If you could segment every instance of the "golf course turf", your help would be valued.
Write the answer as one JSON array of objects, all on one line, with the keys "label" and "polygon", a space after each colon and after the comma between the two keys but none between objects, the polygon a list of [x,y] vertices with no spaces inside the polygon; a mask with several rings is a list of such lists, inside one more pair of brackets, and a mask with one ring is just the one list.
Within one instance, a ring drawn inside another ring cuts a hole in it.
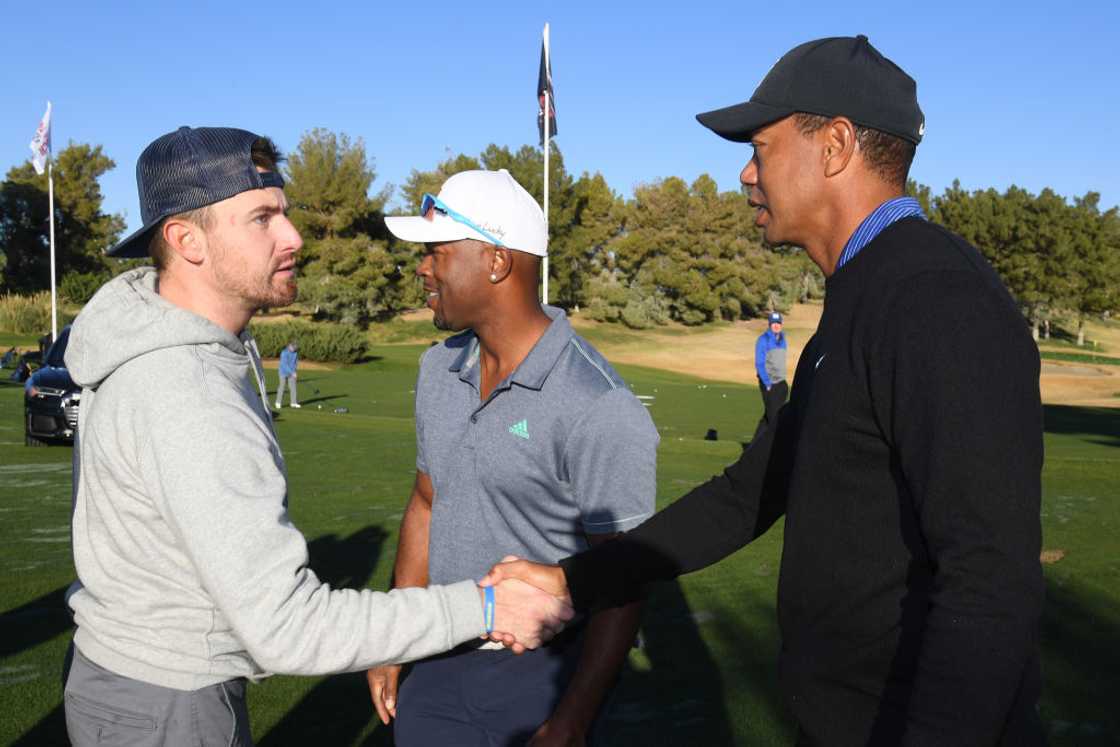
[{"label": "golf course turf", "polygon": [[[713,568],[654,588],[646,605],[640,648],[633,649],[606,724],[611,745],[791,745],[794,730],[777,688],[775,597],[782,537],[781,522],[763,538]],[[1120,410],[1047,406],[1043,512],[1047,604],[1043,623],[1044,691],[1041,709],[1052,745],[1120,744],[1120,551]],[[421,345],[376,346],[367,362],[335,369],[300,371],[301,411],[284,408],[277,426],[289,468],[291,517],[309,540],[311,567],[332,586],[388,588],[400,518],[415,474],[412,395]],[[22,386],[4,383],[0,388],[0,679],[0,744],[66,744],[59,675],[71,630],[62,595],[74,576],[69,543],[71,448],[26,448],[23,443]],[[636,393],[643,396],[660,431],[657,505],[663,506],[734,460],[762,414],[757,388],[701,380],[649,368],[617,366]],[[372,712],[363,673],[321,678],[273,677],[249,689],[253,731],[259,746],[392,744],[390,730],[380,726]],[[718,431],[716,442],[703,439],[709,428]]]}]

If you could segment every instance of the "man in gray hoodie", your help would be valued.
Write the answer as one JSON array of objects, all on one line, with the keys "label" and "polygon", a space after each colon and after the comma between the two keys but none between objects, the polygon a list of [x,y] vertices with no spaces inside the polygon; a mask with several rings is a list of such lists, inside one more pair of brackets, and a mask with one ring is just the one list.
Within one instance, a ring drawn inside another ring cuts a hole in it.
[{"label": "man in gray hoodie", "polygon": [[270,416],[260,358],[246,325],[258,308],[288,305],[296,298],[295,257],[303,242],[287,217],[278,153],[270,140],[239,129],[183,127],[154,141],[141,156],[136,169],[144,226],[108,253],[118,257],[152,256],[155,267],[126,272],[101,288],[75,321],[65,362],[83,390],[74,468],[73,550],[78,579],[67,596],[78,626],[65,694],[67,728],[73,744],[251,744],[244,683],[275,673],[311,675],[352,671],[434,655],[493,630],[509,634],[529,648],[547,640],[572,615],[569,607],[520,582],[483,591],[472,581],[389,592],[331,590],[308,567],[307,541],[286,515],[286,467]]}]

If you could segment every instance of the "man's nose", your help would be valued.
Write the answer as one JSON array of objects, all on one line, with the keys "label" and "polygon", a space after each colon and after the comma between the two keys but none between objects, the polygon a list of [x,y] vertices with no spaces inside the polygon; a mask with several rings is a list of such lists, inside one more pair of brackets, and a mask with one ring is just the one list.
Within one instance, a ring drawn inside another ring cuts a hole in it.
[{"label": "man's nose", "polygon": [[757,168],[753,157],[742,169],[740,175],[740,183],[749,187],[757,184]]},{"label": "man's nose", "polygon": [[286,215],[282,216],[283,224],[283,232],[281,237],[281,241],[285,248],[290,248],[293,253],[299,252],[303,245],[302,238],[298,230]]}]

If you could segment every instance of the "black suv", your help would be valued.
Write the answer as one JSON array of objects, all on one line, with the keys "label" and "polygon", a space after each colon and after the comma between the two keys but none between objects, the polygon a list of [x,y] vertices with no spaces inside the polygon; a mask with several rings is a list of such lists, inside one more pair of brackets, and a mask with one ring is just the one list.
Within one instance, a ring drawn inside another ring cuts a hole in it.
[{"label": "black suv", "polygon": [[72,442],[78,421],[78,408],[82,390],[71,379],[65,367],[64,357],[71,328],[65,327],[45,355],[42,366],[25,381],[25,443],[29,446],[40,446],[52,442]]}]

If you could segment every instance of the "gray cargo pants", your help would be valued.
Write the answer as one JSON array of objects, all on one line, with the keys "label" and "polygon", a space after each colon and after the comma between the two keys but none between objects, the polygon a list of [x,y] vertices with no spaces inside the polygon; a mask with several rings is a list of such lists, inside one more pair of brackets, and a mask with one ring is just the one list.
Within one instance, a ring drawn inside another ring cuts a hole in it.
[{"label": "gray cargo pants", "polygon": [[290,388],[290,402],[293,406],[298,403],[297,388],[297,376],[282,377],[282,375],[279,379],[275,402],[277,408],[281,408],[285,385]]},{"label": "gray cargo pants", "polygon": [[86,659],[77,648],[73,647],[73,658],[65,685],[65,711],[68,736],[75,747],[98,745],[149,747],[198,746],[253,747],[245,696],[246,680],[236,679],[192,691],[185,691],[162,687],[115,674]]}]

